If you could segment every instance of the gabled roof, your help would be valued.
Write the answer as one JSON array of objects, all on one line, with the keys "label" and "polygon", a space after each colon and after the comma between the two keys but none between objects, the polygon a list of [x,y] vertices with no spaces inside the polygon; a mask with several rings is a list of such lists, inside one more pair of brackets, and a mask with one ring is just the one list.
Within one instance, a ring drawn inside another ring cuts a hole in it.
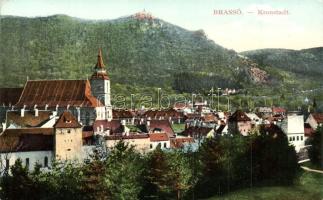
[{"label": "gabled roof", "polygon": [[150,141],[153,142],[164,141],[168,141],[169,139],[168,135],[165,133],[152,133],[150,134],[149,135]]},{"label": "gabled roof", "polygon": [[88,80],[29,80],[26,84],[23,91],[19,101],[16,105],[18,107],[22,107],[25,105],[28,107],[33,107],[35,104],[39,107],[44,107],[47,105],[50,107],[56,107],[57,105],[60,107],[72,106],[85,107],[96,107],[103,106],[101,102],[91,94],[91,89],[90,84]]},{"label": "gabled roof", "polygon": [[4,106],[14,105],[18,102],[20,97],[23,90],[23,88],[0,88],[0,106],[6,105]]},{"label": "gabled roof", "polygon": [[174,137],[175,135],[174,131],[173,130],[169,121],[167,120],[150,120],[149,131],[151,131],[157,128],[161,129],[161,131],[165,132],[168,136],[169,137]]},{"label": "gabled roof", "polygon": [[313,113],[311,114],[318,124],[319,123],[323,123],[323,113]]},{"label": "gabled roof", "polygon": [[71,112],[67,111],[64,111],[60,116],[56,123],[55,123],[54,127],[57,128],[80,128],[82,127],[81,124],[80,125],[74,116],[73,116]]},{"label": "gabled roof", "polygon": [[251,121],[251,120],[246,114],[246,113],[240,110],[238,110],[230,116],[229,119],[230,122],[240,122]]}]

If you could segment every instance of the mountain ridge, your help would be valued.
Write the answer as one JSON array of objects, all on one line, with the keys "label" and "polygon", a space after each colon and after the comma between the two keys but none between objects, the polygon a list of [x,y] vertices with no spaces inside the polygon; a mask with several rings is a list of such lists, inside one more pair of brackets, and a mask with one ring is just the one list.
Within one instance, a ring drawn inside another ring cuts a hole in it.
[{"label": "mountain ridge", "polygon": [[2,87],[23,85],[27,75],[31,79],[74,79],[85,78],[90,75],[96,61],[97,47],[102,47],[104,60],[114,84],[120,84],[125,86],[150,87],[164,87],[179,92],[186,92],[207,91],[213,87],[245,88],[257,85],[280,85],[284,83],[284,79],[278,75],[277,68],[272,73],[272,69],[264,66],[260,63],[248,58],[243,58],[234,50],[223,47],[207,37],[203,30],[190,31],[161,19],[143,15],[132,15],[110,20],[86,20],[63,15],[30,18],[13,16],[7,17],[1,16],[0,49],[0,70],[4,73],[0,78],[0,83]]}]

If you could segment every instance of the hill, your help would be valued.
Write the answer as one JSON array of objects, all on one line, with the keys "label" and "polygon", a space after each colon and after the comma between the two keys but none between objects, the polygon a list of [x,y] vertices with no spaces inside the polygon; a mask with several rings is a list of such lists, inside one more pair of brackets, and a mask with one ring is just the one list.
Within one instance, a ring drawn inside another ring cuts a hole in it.
[{"label": "hill", "polygon": [[313,77],[321,77],[323,74],[323,47],[318,47],[316,48],[304,49],[300,50],[280,49],[263,49],[251,51],[242,52],[241,54],[245,56],[262,65],[268,65],[278,69],[287,70],[287,71],[302,75]]},{"label": "hill", "polygon": [[258,83],[270,83],[270,75],[259,69],[261,76],[258,78],[252,67],[234,51],[225,48],[208,39],[202,30],[190,31],[143,13],[137,14],[113,20],[84,20],[62,15],[58,15],[46,17],[29,18],[9,16],[5,16],[0,19],[0,69],[2,73],[0,80],[1,87],[21,86],[25,81],[27,76],[31,79],[84,79],[91,74],[91,70],[96,61],[96,57],[98,46],[104,50],[104,59],[114,84],[129,85],[139,87],[158,87],[169,88],[178,92],[193,92],[218,87],[240,88]]},{"label": "hill", "polygon": [[169,93],[188,93],[192,92],[207,94],[212,87],[250,89],[252,95],[264,95],[271,94],[283,87],[289,91],[293,88],[303,89],[317,87],[321,82],[319,78],[322,71],[322,52],[321,48],[298,51],[273,49],[245,52],[239,54],[233,50],[227,49],[208,39],[203,30],[190,31],[157,18],[145,13],[137,13],[133,15],[112,20],[85,20],[62,15],[30,18],[10,16],[1,16],[0,21],[0,69],[2,73],[0,77],[0,87],[11,87],[22,86],[27,78],[32,79],[85,79],[89,76],[96,61],[96,56],[99,46],[103,49],[104,57],[112,82],[112,89],[120,93],[126,94],[147,91],[161,87]]}]

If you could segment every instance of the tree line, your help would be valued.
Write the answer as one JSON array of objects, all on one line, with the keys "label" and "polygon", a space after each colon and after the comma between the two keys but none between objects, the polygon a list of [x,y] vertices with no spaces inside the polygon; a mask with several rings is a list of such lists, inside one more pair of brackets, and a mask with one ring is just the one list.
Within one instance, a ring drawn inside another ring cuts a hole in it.
[{"label": "tree line", "polygon": [[299,169],[294,147],[290,146],[284,134],[270,134],[260,131],[259,133],[249,137],[244,137],[238,134],[225,136],[218,136],[212,139],[207,139],[200,144],[199,148],[195,151],[191,148],[172,150],[161,150],[160,147],[146,154],[140,154],[133,146],[121,141],[114,147],[108,150],[107,156],[97,151],[92,156],[91,161],[78,165],[72,162],[55,161],[50,170],[43,170],[38,166],[30,173],[19,159],[11,168],[10,173],[6,172],[0,180],[0,199],[92,199],[165,199],[194,199],[205,198],[217,195],[222,195],[237,189],[264,185],[288,185],[293,184]]}]

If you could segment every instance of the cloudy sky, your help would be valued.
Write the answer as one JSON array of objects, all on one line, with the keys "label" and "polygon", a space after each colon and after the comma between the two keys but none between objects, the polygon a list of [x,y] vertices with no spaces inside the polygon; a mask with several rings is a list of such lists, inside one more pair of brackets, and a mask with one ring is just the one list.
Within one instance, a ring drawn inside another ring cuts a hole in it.
[{"label": "cloudy sky", "polygon": [[[65,14],[76,17],[87,19],[114,19],[122,16],[126,16],[144,10],[159,18],[191,30],[203,29],[206,33],[208,37],[224,47],[240,51],[263,48],[280,48],[299,49],[323,46],[323,0],[244,0],[240,1],[234,0],[94,0],[0,0],[0,7],[1,15],[12,15],[33,17],[38,16],[46,16],[56,14]],[[240,9],[241,15],[214,15],[214,10],[225,10],[228,9]],[[278,10],[282,11],[287,10],[289,15],[258,15],[258,10],[274,11]]]}]

